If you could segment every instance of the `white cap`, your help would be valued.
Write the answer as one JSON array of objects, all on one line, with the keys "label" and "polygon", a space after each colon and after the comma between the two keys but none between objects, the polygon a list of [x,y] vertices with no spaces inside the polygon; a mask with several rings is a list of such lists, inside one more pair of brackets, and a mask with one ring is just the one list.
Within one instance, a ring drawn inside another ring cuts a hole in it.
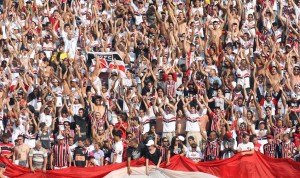
[{"label": "white cap", "polygon": [[149,140],[146,145],[146,146],[150,146],[154,145],[154,141],[153,140]]},{"label": "white cap", "polygon": [[52,83],[58,82],[58,81],[55,77],[52,81]]},{"label": "white cap", "polygon": [[65,138],[61,135],[58,135],[57,138],[57,140],[61,140]]},{"label": "white cap", "polygon": [[297,98],[296,92],[295,94],[294,91],[291,95],[291,98]]},{"label": "white cap", "polygon": [[184,137],[180,135],[179,137],[178,135],[178,139],[182,141],[182,142],[186,139]]}]

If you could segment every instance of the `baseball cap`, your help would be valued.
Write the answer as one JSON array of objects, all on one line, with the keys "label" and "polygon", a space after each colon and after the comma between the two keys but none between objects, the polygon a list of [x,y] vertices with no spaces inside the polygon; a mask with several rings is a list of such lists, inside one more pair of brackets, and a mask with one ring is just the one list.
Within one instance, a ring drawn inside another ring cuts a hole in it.
[{"label": "baseball cap", "polygon": [[273,136],[272,135],[268,135],[267,138],[268,139],[273,139]]},{"label": "baseball cap", "polygon": [[232,134],[233,136],[232,132],[227,132],[226,135],[227,138],[232,138]]},{"label": "baseball cap", "polygon": [[146,145],[146,146],[150,146],[154,145],[154,141],[153,140],[149,140]]},{"label": "baseball cap", "polygon": [[182,142],[186,139],[184,137],[180,135],[179,137],[178,135],[178,139],[182,141]]},{"label": "baseball cap", "polygon": [[259,124],[265,124],[265,122],[264,121],[260,121]]},{"label": "baseball cap", "polygon": [[61,140],[65,138],[61,135],[58,135],[57,138],[57,140]]}]

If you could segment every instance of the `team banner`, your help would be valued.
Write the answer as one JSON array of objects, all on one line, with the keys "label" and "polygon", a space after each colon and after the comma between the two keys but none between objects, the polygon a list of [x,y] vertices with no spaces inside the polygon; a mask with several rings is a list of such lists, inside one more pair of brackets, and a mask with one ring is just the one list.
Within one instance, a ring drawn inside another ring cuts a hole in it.
[{"label": "team banner", "polygon": [[[161,177],[165,175],[166,178],[171,177],[188,177],[192,177],[191,172],[202,178],[201,174],[197,173],[206,173],[208,176],[224,178],[300,178],[300,164],[290,159],[277,159],[268,157],[258,152],[257,152],[252,155],[246,156],[242,156],[238,154],[231,158],[223,160],[195,163],[191,160],[183,156],[175,156],[170,159],[171,165],[166,166],[165,163],[161,164],[159,169],[151,169],[150,173],[150,177],[156,176]],[[127,176],[124,168],[126,168],[126,162],[99,167],[82,168],[74,167],[58,170],[49,170],[46,174],[36,170],[35,173],[31,173],[29,169],[12,164],[7,158],[1,156],[0,162],[7,164],[5,175],[11,178],[86,178],[95,178],[110,177],[118,174],[118,177]],[[144,158],[134,161],[132,161],[133,177],[145,177],[145,172],[143,172],[145,164],[145,159]],[[140,168],[142,169],[135,169]]]}]

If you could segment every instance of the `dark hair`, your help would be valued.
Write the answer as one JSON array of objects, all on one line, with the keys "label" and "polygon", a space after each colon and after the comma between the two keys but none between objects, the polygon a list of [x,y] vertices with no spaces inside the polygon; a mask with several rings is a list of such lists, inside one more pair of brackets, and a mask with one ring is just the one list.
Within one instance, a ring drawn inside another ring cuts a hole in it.
[{"label": "dark hair", "polygon": [[122,132],[119,130],[114,130],[113,132],[113,136],[116,136],[121,138],[122,136]]},{"label": "dark hair", "polygon": [[3,133],[2,138],[9,138],[10,137],[8,133]]},{"label": "dark hair", "polygon": [[20,137],[24,138],[22,139],[25,140],[25,136],[21,134],[20,135],[19,134],[17,138]]},{"label": "dark hair", "polygon": [[245,138],[250,135],[246,133],[244,134],[243,134],[242,138]]},{"label": "dark hair", "polygon": [[189,136],[188,139],[188,140],[192,139],[190,140],[194,140],[194,137],[193,136]]}]

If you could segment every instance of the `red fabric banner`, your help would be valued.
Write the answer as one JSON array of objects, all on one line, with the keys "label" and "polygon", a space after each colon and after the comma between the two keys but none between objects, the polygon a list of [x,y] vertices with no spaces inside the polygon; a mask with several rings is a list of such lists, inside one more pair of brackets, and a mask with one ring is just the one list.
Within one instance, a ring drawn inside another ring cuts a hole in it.
[{"label": "red fabric banner", "polygon": [[[268,157],[258,152],[250,156],[242,156],[238,154],[231,158],[224,160],[197,163],[197,164],[183,156],[175,156],[170,159],[171,164],[167,166],[163,163],[160,167],[173,170],[192,172],[203,172],[223,178],[268,178],[300,178],[300,164],[290,159],[277,159]],[[5,158],[1,156],[0,162],[7,164],[5,175],[12,178],[82,178],[98,178],[103,177],[112,171],[125,167],[126,167],[126,162],[118,164],[110,165],[104,167],[82,168],[73,167],[60,170],[53,170],[49,171],[45,174],[40,171],[36,171],[35,173],[31,173],[29,169],[15,165]],[[141,159],[136,161],[132,161],[132,165],[137,167],[145,165],[145,160]]]}]

